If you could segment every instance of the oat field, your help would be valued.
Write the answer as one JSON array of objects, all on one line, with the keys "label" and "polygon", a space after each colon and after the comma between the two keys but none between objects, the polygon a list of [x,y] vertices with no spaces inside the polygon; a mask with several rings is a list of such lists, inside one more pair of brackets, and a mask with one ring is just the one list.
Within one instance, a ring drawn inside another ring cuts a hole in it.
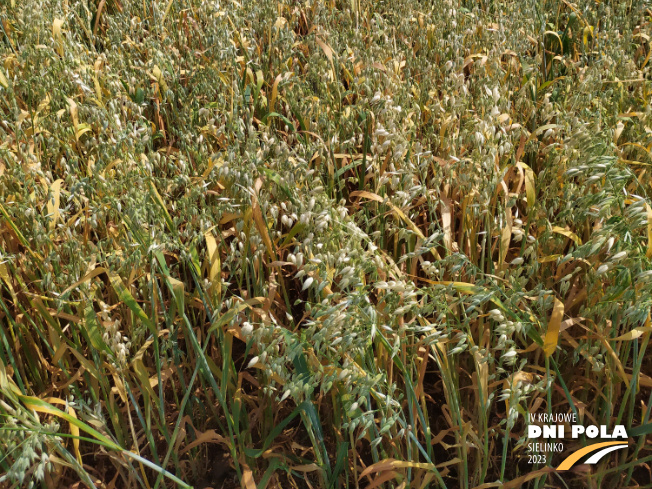
[{"label": "oat field", "polygon": [[[464,488],[636,488],[652,486],[652,358],[650,350],[652,291],[652,3],[643,0],[0,0],[0,488],[310,488]],[[555,469],[566,455],[595,441],[583,436],[533,462],[528,453],[530,414],[573,414],[583,425],[625,426],[628,446],[594,464],[582,463],[565,472]]]}]

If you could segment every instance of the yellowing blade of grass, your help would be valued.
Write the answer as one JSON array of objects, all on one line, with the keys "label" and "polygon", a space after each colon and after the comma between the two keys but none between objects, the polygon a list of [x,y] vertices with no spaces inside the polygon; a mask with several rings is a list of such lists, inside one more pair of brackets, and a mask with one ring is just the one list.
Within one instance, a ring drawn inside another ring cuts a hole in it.
[{"label": "yellowing blade of grass", "polygon": [[[82,430],[94,437],[97,442],[108,448],[122,451],[122,449],[108,438],[77,418],[56,408],[50,404],[47,400],[43,400],[36,397],[30,396],[19,395],[18,398],[24,404],[26,408],[35,411],[56,416],[67,421],[72,426],[74,425],[77,429],[77,433]],[[64,403],[64,401],[58,400]]]},{"label": "yellowing blade of grass", "polygon": [[283,77],[283,75],[279,74],[276,78],[273,84],[271,96],[269,105],[269,109],[268,112],[270,113],[274,111],[275,102],[277,98],[278,94],[278,87],[279,83]]},{"label": "yellowing blade of grass", "polygon": [[20,395],[21,391],[12,378],[8,374],[4,363],[0,359],[0,391],[2,391],[4,396],[7,391],[11,394],[16,395]]},{"label": "yellowing blade of grass", "polygon": [[276,260],[276,254],[274,249],[273,244],[269,236],[268,229],[259,206],[257,197],[254,195],[252,198],[252,206],[253,218],[257,229],[262,238],[267,251],[269,256],[272,261]]},{"label": "yellowing blade of grass", "polygon": [[[378,487],[382,486],[386,483],[400,476],[398,472],[392,470],[383,472],[380,476],[376,477],[365,489],[375,489]],[[405,482],[401,486],[397,486],[397,489],[403,489]]]},{"label": "yellowing blade of grass", "polygon": [[555,352],[558,342],[562,318],[563,318],[564,308],[564,304],[555,297],[553,309],[551,316],[548,322],[548,326],[544,342],[543,349],[546,357],[550,357]]},{"label": "yellowing blade of grass", "polygon": [[52,183],[50,188],[51,196],[48,200],[47,205],[47,212],[50,217],[49,224],[49,229],[54,230],[57,222],[60,216],[60,210],[59,212],[60,202],[60,196],[62,180],[58,179]]},{"label": "yellowing blade of grass", "polygon": [[522,162],[518,162],[517,166],[523,170],[525,174],[525,181],[527,201],[527,207],[529,211],[534,204],[536,200],[535,183],[535,176],[533,170],[529,166]]},{"label": "yellowing blade of grass", "polygon": [[152,69],[150,77],[159,84],[160,89],[162,98],[163,98],[166,91],[168,87],[161,70],[156,64]]},{"label": "yellowing blade of grass", "polygon": [[499,267],[501,268],[504,266],[506,257],[508,252],[511,240],[512,230],[512,218],[511,211],[507,209],[506,216],[506,221],[504,226],[501,231],[501,238],[499,254]]},{"label": "yellowing blade of grass", "polygon": [[335,69],[333,59],[333,51],[331,47],[319,39],[316,39],[316,41],[327,57],[331,64],[333,76],[335,79]]},{"label": "yellowing blade of grass", "polygon": [[167,277],[172,287],[174,293],[176,306],[180,315],[184,313],[185,294],[184,289],[184,283],[170,276]]},{"label": "yellowing blade of grass", "polygon": [[393,204],[387,200],[380,196],[372,192],[366,191],[354,191],[350,193],[350,197],[361,197],[370,199],[380,203],[384,203],[389,206],[396,215],[420,238],[425,240],[425,236],[419,228],[407,217],[403,211]]},{"label": "yellowing blade of grass", "polygon": [[207,247],[207,253],[208,277],[211,284],[210,291],[220,297],[221,293],[221,262],[217,242],[210,232],[205,234],[205,238]]},{"label": "yellowing blade of grass", "polygon": [[106,271],[103,267],[99,267],[94,269],[88,273],[83,277],[64,290],[61,294],[63,296],[65,295],[80,285],[105,272]]},{"label": "yellowing blade of grass", "polygon": [[54,19],[52,26],[52,32],[58,54],[63,57],[64,52],[63,47],[62,30],[62,26],[64,21],[61,19]]},{"label": "yellowing blade of grass", "polygon": [[7,79],[5,75],[2,70],[1,68],[0,70],[0,85],[6,89],[10,88],[9,87],[9,84]]},{"label": "yellowing blade of grass", "polygon": [[438,285],[452,285],[458,292],[468,294],[473,294],[479,291],[479,287],[469,283],[464,282],[446,281],[436,281],[424,280],[428,283]]},{"label": "yellowing blade of grass", "polygon": [[[70,431],[73,436],[72,440],[74,449],[75,455],[79,463],[82,463],[81,454],[79,448],[80,443],[79,439],[80,435],[80,430],[78,426],[74,423],[70,423]],[[66,405],[66,401],[58,398],[50,397],[43,400],[51,404],[55,404]],[[68,414],[78,420],[75,411],[71,406],[68,406],[67,409]]]},{"label": "yellowing blade of grass", "polygon": [[204,432],[203,433],[197,430],[195,430],[197,437],[194,441],[183,447],[179,452],[182,455],[192,449],[202,444],[209,443],[222,444],[228,447],[230,445],[230,441],[226,438],[218,434],[215,430],[211,429]]},{"label": "yellowing blade of grass", "polygon": [[432,470],[435,464],[404,461],[392,459],[387,459],[371,465],[370,465],[360,474],[360,478],[364,477],[372,473],[382,472],[399,468],[415,468],[427,470]]},{"label": "yellowing blade of grass", "polygon": [[573,232],[566,229],[562,228],[559,226],[553,226],[552,229],[553,232],[563,235],[572,240],[578,246],[582,244],[582,242],[580,238]]},{"label": "yellowing blade of grass", "polygon": [[2,279],[8,288],[14,303],[17,303],[17,297],[12,284],[11,276],[6,265],[6,263],[0,262],[0,279]]},{"label": "yellowing blade of grass", "polygon": [[69,110],[75,131],[75,133],[77,133],[77,129],[79,125],[78,106],[76,102],[71,98],[70,97],[66,97],[66,101],[68,102],[69,106]]},{"label": "yellowing blade of grass", "polygon": [[170,231],[174,230],[174,225],[171,217],[167,209],[163,200],[157,190],[153,182],[150,181],[150,188],[152,192],[152,195],[155,201],[163,211],[166,222]]},{"label": "yellowing blade of grass", "polygon": [[607,352],[612,359],[615,365],[617,371],[623,381],[627,384],[628,378],[625,372],[624,368],[620,359],[607,340],[601,334],[599,337],[602,344],[605,348]]},{"label": "yellowing blade of grass", "polygon": [[452,236],[452,217],[451,200],[445,195],[441,195],[440,202],[441,200],[441,206],[440,204],[442,219],[442,226],[444,233],[444,242],[447,250],[449,254],[452,253],[452,245],[453,241]]},{"label": "yellowing blade of grass", "polygon": [[652,327],[640,327],[636,328],[629,332],[615,338],[613,338],[613,341],[631,341],[638,338],[642,336],[646,333],[652,332]]}]

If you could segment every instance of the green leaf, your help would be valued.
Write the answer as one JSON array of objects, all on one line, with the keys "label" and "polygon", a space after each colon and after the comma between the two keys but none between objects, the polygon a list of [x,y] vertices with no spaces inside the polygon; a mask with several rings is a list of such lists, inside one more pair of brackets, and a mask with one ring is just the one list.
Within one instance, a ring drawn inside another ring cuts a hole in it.
[{"label": "green leaf", "polygon": [[125,303],[132,312],[146,325],[148,329],[153,335],[157,335],[157,331],[150,319],[140,306],[126,287],[119,276],[113,272],[107,270],[107,274],[115,292],[121,301]]}]

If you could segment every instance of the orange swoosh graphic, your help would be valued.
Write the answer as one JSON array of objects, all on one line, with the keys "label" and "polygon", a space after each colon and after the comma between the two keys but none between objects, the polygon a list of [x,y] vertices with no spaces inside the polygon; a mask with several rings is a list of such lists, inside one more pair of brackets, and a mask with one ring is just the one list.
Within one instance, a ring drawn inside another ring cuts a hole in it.
[{"label": "orange swoosh graphic", "polygon": [[622,441],[613,441],[611,442],[603,442],[587,446],[575,452],[566,458],[557,468],[558,471],[564,471],[568,470],[579,460],[584,456],[597,450],[607,447],[617,445],[626,445],[626,442]]}]

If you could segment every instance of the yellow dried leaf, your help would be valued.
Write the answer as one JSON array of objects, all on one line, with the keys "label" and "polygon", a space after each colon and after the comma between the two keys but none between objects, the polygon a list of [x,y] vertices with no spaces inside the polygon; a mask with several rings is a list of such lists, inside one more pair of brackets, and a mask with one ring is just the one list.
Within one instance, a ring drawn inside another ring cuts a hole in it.
[{"label": "yellow dried leaf", "polygon": [[69,109],[75,130],[77,130],[78,124],[79,126],[78,111],[78,107],[76,103],[72,98],[66,97],[66,99],[69,105]]},{"label": "yellow dried leaf", "polygon": [[331,65],[333,78],[334,76],[335,78],[335,73],[336,73],[333,60],[333,52],[332,48],[319,39],[316,40],[317,43],[324,52],[327,57],[329,60]]},{"label": "yellow dried leaf", "polygon": [[369,466],[360,474],[359,478],[361,479],[366,476],[373,473],[380,473],[399,468],[414,468],[426,470],[433,470],[435,464],[406,461],[395,460],[390,458],[376,463]]},{"label": "yellow dried leaf", "polygon": [[205,237],[207,248],[208,277],[211,284],[211,292],[216,293],[219,297],[221,294],[221,262],[218,248],[216,240],[210,233],[206,233]]},{"label": "yellow dried leaf", "polygon": [[551,316],[548,322],[548,326],[544,342],[543,349],[546,357],[550,357],[555,352],[558,342],[561,324],[564,312],[564,304],[559,300],[555,296],[553,310]]},{"label": "yellow dried leaf", "polygon": [[245,464],[243,464],[242,486],[246,489],[256,489],[256,484],[254,480],[252,470]]},{"label": "yellow dried leaf", "polygon": [[[82,462],[80,450],[79,451],[80,442],[79,438],[80,436],[80,432],[79,428],[72,423],[69,424],[71,434],[73,437],[72,439],[74,451],[78,462]],[[49,398],[45,398],[44,401],[51,404],[55,404],[66,405],[66,401],[58,398],[51,397]],[[67,411],[69,415],[76,419],[78,419],[74,410],[72,407],[68,406]]]},{"label": "yellow dried leaf", "polygon": [[196,430],[197,438],[193,441],[187,445],[182,448],[179,452],[180,456],[186,453],[190,450],[202,444],[207,443],[214,443],[218,444],[229,445],[229,440],[220,435],[214,430],[211,429],[204,432],[203,433]]},{"label": "yellow dried leaf", "polygon": [[259,206],[257,197],[254,194],[252,197],[252,206],[253,220],[266,248],[270,258],[274,262],[276,259],[276,254],[271,240],[269,236],[268,229]]},{"label": "yellow dried leaf", "polygon": [[452,204],[450,199],[445,195],[441,195],[440,204],[441,213],[442,217],[442,225],[444,233],[444,243],[448,252],[448,253],[452,253],[452,245],[453,241],[452,234]]},{"label": "yellow dried leaf", "polygon": [[269,107],[269,113],[273,112],[276,99],[277,99],[278,93],[278,87],[279,83],[283,77],[283,75],[279,74],[276,78],[273,84],[270,102]]},{"label": "yellow dried leaf", "polygon": [[5,282],[15,304],[17,304],[17,297],[14,290],[12,283],[11,276],[9,272],[5,262],[0,262],[0,278]]},{"label": "yellow dried leaf", "polygon": [[425,237],[421,230],[407,217],[403,211],[393,204],[387,200],[380,196],[374,193],[366,191],[355,191],[350,193],[350,197],[361,197],[376,201],[380,203],[384,203],[389,206],[396,215],[420,238],[425,240]]},{"label": "yellow dried leaf", "polygon": [[161,69],[156,65],[152,69],[151,78],[159,84],[160,90],[162,96],[164,95],[168,88],[162,73]]},{"label": "yellow dried leaf", "polygon": [[512,218],[511,211],[506,212],[506,220],[505,225],[501,231],[501,237],[499,257],[499,267],[502,267],[504,265],[507,254],[511,240],[512,230]]},{"label": "yellow dried leaf", "polygon": [[519,167],[524,171],[525,175],[525,181],[527,201],[527,207],[529,211],[534,204],[536,200],[535,183],[535,176],[533,170],[529,166],[522,162],[518,162],[517,165]]},{"label": "yellow dried leaf", "polygon": [[52,31],[57,51],[60,56],[63,56],[64,52],[63,49],[63,45],[62,26],[64,21],[61,19],[54,19],[52,26]]},{"label": "yellow dried leaf", "polygon": [[614,341],[631,341],[638,338],[651,331],[652,331],[652,327],[641,327],[633,329],[629,332],[617,337],[612,340]]},{"label": "yellow dried leaf", "polygon": [[580,238],[573,232],[569,230],[567,230],[558,226],[553,226],[552,229],[553,232],[563,235],[572,240],[578,246],[582,244],[582,242]]},{"label": "yellow dried leaf", "polygon": [[49,218],[49,229],[53,231],[60,216],[59,206],[60,208],[60,197],[61,185],[63,180],[59,179],[52,183],[50,188],[51,196],[48,200],[47,205],[47,210]]},{"label": "yellow dried leaf", "polygon": [[622,122],[618,122],[616,126],[616,130],[614,131],[613,142],[616,145],[624,129],[624,125]]},{"label": "yellow dried leaf", "polygon": [[587,25],[583,30],[583,43],[586,47],[588,44],[588,40],[589,36],[592,40],[593,38],[594,30],[594,26]]}]

